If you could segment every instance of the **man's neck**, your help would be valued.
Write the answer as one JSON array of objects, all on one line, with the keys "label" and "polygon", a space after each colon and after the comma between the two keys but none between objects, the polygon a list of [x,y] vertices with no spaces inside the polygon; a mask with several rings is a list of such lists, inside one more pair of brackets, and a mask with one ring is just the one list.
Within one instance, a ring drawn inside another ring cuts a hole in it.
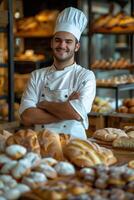
[{"label": "man's neck", "polygon": [[60,63],[55,61],[54,62],[53,64],[54,66],[57,70],[64,70],[65,68],[74,64],[74,61],[61,63],[60,61]]}]

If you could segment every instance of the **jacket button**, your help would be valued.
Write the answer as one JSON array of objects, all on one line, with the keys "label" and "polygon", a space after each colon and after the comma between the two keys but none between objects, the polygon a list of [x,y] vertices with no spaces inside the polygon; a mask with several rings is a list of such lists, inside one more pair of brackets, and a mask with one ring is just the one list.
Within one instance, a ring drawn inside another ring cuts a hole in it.
[{"label": "jacket button", "polygon": [[67,96],[69,95],[65,95],[65,98],[69,97]]},{"label": "jacket button", "polygon": [[66,128],[66,125],[62,126],[65,128]]},{"label": "jacket button", "polygon": [[43,97],[46,95],[42,94],[42,98]]},{"label": "jacket button", "polygon": [[44,128],[44,125],[41,125],[42,128]]}]

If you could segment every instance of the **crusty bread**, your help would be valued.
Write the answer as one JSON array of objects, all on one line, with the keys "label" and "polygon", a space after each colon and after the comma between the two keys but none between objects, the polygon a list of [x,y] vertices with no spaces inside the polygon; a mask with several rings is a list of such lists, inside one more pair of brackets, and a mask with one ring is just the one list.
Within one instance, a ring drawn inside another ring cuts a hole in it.
[{"label": "crusty bread", "polygon": [[104,141],[110,142],[114,141],[117,137],[123,137],[121,136],[128,137],[124,130],[119,129],[115,128],[103,128],[105,129],[100,129],[94,132],[93,137],[93,138],[98,139]]},{"label": "crusty bread", "polygon": [[15,133],[7,139],[6,144],[8,146],[14,144],[19,144],[27,148],[27,151],[32,151],[36,153],[40,154],[40,148],[37,136],[37,133],[34,131],[30,129],[25,129],[27,130],[21,129]]},{"label": "crusty bread", "polygon": [[69,134],[60,133],[59,135],[61,144],[62,148],[63,147],[68,143],[71,137],[71,135]]},{"label": "crusty bread", "polygon": [[130,138],[122,137],[121,138],[117,138],[117,139],[113,141],[112,146],[116,148],[120,148],[125,149],[134,150],[134,138]]},{"label": "crusty bread", "polygon": [[[80,167],[89,167],[98,164],[104,163],[107,165],[112,164],[116,162],[116,159],[113,154],[111,150],[108,150],[108,152],[104,154],[104,147],[101,151],[101,147],[99,145],[88,140],[74,139],[72,139],[64,148],[64,153],[67,158],[74,164]],[[111,161],[109,160],[111,159]],[[105,150],[106,152],[106,149]],[[109,158],[110,156],[110,159]]]},{"label": "crusty bread", "polygon": [[60,140],[60,138],[59,134],[54,133],[48,130],[43,130],[45,131],[40,131],[38,134],[38,139],[40,146],[41,156],[44,157],[48,157],[52,156],[54,158],[58,160],[63,160],[63,156],[62,147]]}]

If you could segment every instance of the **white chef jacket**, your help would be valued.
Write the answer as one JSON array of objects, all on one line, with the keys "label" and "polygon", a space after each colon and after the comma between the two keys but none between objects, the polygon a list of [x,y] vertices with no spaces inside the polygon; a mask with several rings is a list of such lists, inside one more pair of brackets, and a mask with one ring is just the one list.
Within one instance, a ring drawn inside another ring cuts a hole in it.
[{"label": "white chef jacket", "polygon": [[81,117],[82,121],[72,120],[62,120],[64,121],[49,124],[37,125],[35,127],[36,130],[47,129],[52,131],[56,133],[63,133],[70,134],[75,137],[78,137],[84,139],[86,138],[86,134],[84,130],[88,128],[88,113],[90,112],[93,100],[94,100],[96,89],[96,83],[94,73],[88,69],[86,69],[75,63],[72,65],[67,67],[62,70],[56,70],[53,64],[52,66],[36,70],[32,72],[27,87],[22,96],[20,108],[19,110],[20,114],[26,109],[31,107],[35,107],[38,102],[45,100],[49,101],[62,102],[66,101],[73,91],[80,92],[80,99],[71,100],[69,101],[72,107],[78,112]]}]

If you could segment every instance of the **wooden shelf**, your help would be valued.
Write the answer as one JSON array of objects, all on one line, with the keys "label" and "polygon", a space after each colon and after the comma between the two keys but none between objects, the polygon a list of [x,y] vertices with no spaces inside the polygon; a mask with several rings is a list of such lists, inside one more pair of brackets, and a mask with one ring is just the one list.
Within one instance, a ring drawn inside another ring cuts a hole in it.
[{"label": "wooden shelf", "polygon": [[18,32],[13,35],[16,37],[22,37],[26,38],[39,37],[52,37],[53,33],[52,32],[48,33],[48,32],[44,30],[39,30],[41,31],[26,32]]},{"label": "wooden shelf", "polygon": [[99,30],[96,30],[92,29],[91,31],[92,33],[105,34],[133,34],[134,32],[134,27],[132,26],[127,27],[129,26],[124,27],[126,26],[123,27],[117,26],[110,29],[109,27],[109,29],[107,28],[102,28],[104,27],[97,29]]}]

